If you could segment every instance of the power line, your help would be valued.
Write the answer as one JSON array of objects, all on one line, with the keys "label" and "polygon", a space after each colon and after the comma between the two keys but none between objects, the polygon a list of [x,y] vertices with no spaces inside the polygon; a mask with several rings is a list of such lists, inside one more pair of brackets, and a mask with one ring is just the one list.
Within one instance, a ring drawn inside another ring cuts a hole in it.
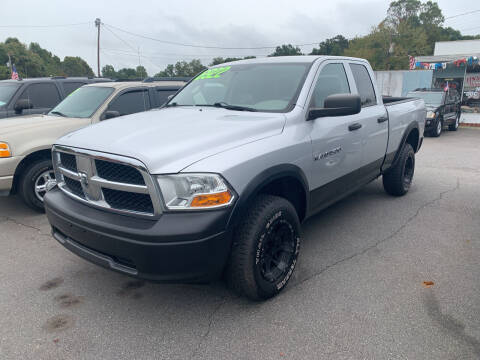
[{"label": "power line", "polygon": [[480,12],[480,9],[476,10],[475,10],[459,14],[447,17],[445,17],[445,20],[456,18],[462,16],[469,15],[471,14]]},{"label": "power line", "polygon": [[[211,49],[238,50],[251,50],[272,49],[276,49],[277,46],[247,47],[225,47],[217,46],[199,45],[183,43],[176,42],[155,38],[131,32],[108,24],[104,24],[105,26],[110,27],[117,30],[127,34],[145,39],[162,43],[167,44],[186,47],[200,48]],[[298,47],[303,46],[307,46],[318,45],[318,41],[313,43],[297,44],[292,44]]]},{"label": "power line", "polygon": [[0,28],[46,28],[65,27],[82,25],[91,24],[91,22],[82,22],[80,23],[61,24],[51,25],[0,25]]}]

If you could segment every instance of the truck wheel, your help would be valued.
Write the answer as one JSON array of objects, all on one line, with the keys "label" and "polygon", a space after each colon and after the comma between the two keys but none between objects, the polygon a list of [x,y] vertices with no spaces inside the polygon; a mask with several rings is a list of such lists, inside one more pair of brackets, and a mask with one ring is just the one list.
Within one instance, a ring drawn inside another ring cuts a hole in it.
[{"label": "truck wheel", "polygon": [[394,167],[388,169],[386,173],[383,174],[383,185],[386,192],[391,195],[396,196],[401,196],[407,193],[411,185],[414,173],[415,163],[415,154],[412,146],[408,143],[406,143],[401,150],[399,157]]},{"label": "truck wheel", "polygon": [[457,114],[456,117],[455,122],[453,124],[449,125],[449,131],[457,131],[459,126],[460,118],[460,114]]},{"label": "truck wheel", "polygon": [[40,212],[44,212],[43,198],[48,189],[52,185],[55,178],[52,165],[52,161],[48,159],[41,159],[27,165],[19,181],[19,192],[26,205],[35,210]]},{"label": "truck wheel", "polygon": [[291,203],[283,198],[270,195],[260,195],[252,204],[243,220],[235,232],[231,255],[227,271],[227,280],[231,288],[240,295],[245,296],[253,300],[263,300],[275,296],[285,287],[293,272],[296,264],[300,245],[300,223],[295,209]]},{"label": "truck wheel", "polygon": [[438,137],[441,135],[443,128],[443,123],[442,119],[438,118],[435,124],[435,126],[433,130],[432,131],[432,136],[434,137]]}]

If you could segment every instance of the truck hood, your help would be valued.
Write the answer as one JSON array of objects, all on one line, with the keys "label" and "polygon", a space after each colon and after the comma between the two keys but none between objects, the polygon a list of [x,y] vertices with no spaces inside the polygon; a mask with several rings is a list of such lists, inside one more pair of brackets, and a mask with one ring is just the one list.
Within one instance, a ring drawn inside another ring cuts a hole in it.
[{"label": "truck hood", "polygon": [[51,125],[57,122],[62,123],[71,118],[36,114],[38,115],[30,115],[11,117],[13,118],[0,119],[0,136],[1,136],[13,133],[18,133],[24,130],[28,130],[30,132],[34,129],[44,127],[47,123]]},{"label": "truck hood", "polygon": [[71,133],[58,140],[57,144],[136,158],[143,162],[152,174],[175,173],[196,162],[210,156],[244,144],[282,133],[285,122],[285,115],[278,113],[243,112],[209,107],[174,107],[134,114],[106,121]]}]

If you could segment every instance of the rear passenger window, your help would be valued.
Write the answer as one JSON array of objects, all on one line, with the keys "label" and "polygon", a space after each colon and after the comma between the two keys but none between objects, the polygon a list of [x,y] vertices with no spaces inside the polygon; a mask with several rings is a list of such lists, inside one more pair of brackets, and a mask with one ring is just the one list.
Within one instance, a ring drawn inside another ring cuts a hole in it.
[{"label": "rear passenger window", "polygon": [[148,90],[137,90],[133,91],[130,91],[122,94],[113,101],[107,109],[113,111],[118,111],[122,115],[126,115],[135,113],[145,111],[150,109],[150,102]]},{"label": "rear passenger window", "polygon": [[157,95],[158,103],[160,106],[166,103],[168,99],[168,96],[172,95],[176,93],[176,91],[172,90],[167,90],[157,89],[156,93]]},{"label": "rear passenger window", "polygon": [[33,105],[33,109],[40,108],[52,108],[60,102],[60,96],[57,88],[55,84],[51,83],[39,83],[35,84],[32,84],[27,87],[23,93],[20,98],[23,99],[28,99]]},{"label": "rear passenger window", "polygon": [[362,107],[371,106],[377,104],[376,97],[372,81],[369,74],[367,69],[364,65],[358,64],[350,64],[351,69],[356,83],[357,89],[361,98]]},{"label": "rear passenger window", "polygon": [[310,107],[315,108],[323,108],[325,99],[330,95],[345,93],[350,93],[350,89],[344,67],[342,64],[335,64],[331,63],[324,66],[320,73],[316,83],[311,102]]},{"label": "rear passenger window", "polygon": [[75,90],[80,87],[84,85],[85,85],[85,83],[79,82],[62,82],[62,84],[65,94],[65,96],[67,96]]}]

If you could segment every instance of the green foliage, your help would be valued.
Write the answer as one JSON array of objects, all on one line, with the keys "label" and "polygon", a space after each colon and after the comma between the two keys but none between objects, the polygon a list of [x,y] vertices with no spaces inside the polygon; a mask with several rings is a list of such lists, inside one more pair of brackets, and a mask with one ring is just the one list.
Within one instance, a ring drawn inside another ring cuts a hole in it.
[{"label": "green foliage", "polygon": [[189,62],[183,61],[178,61],[175,65],[171,64],[167,65],[165,69],[156,74],[155,77],[192,77],[203,71],[207,69],[198,59],[194,59]]},{"label": "green foliage", "polygon": [[277,46],[275,50],[272,54],[268,55],[269,57],[282,56],[286,56],[303,55],[300,48],[292,45],[291,44],[285,45]]},{"label": "green foliage", "polygon": [[211,66],[218,65],[224,63],[232,62],[244,59],[250,59],[257,58],[254,56],[247,56],[242,58],[230,57],[225,58],[221,57],[217,57],[213,58],[211,63],[208,65]]},{"label": "green foliage", "polygon": [[93,71],[85,61],[79,57],[65,57],[64,62],[50,52],[44,49],[37,43],[31,43],[28,47],[16,38],[7,38],[4,43],[0,42],[0,79],[7,79],[11,77],[10,69],[5,65],[8,61],[8,54],[10,54],[12,62],[15,66],[21,78],[32,77],[65,76],[93,76]]},{"label": "green foliage", "polygon": [[347,49],[349,45],[349,41],[343,35],[338,35],[332,38],[327,39],[319,44],[319,48],[314,48],[310,54],[311,55],[324,55],[343,56],[345,49]]},{"label": "green foliage", "polygon": [[114,79],[144,79],[148,77],[148,74],[144,66],[139,65],[135,69],[131,68],[123,68],[117,71],[116,72],[112,65],[106,65],[101,69],[102,76]]}]

